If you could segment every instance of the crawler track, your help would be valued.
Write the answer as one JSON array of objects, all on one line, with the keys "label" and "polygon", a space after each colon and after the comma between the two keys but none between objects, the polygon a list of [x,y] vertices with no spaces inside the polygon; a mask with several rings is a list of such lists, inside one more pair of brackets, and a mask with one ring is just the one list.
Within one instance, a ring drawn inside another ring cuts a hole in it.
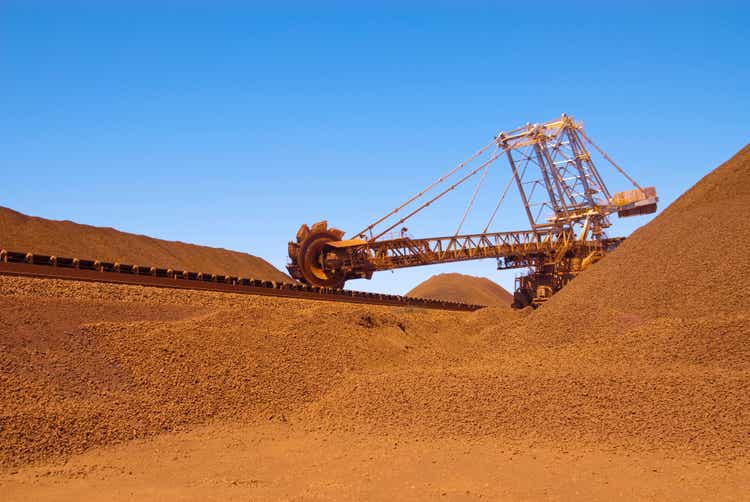
[{"label": "crawler track", "polygon": [[0,275],[6,275],[136,285],[155,287],[200,290],[327,301],[464,311],[475,311],[483,306],[435,300],[312,286],[296,283],[284,283],[230,276],[100,261],[0,250]]}]

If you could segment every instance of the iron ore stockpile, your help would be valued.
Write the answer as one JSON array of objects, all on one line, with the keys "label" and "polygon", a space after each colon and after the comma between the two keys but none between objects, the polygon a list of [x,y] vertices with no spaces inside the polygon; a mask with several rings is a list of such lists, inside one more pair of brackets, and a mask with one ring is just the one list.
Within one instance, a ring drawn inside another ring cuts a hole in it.
[{"label": "iron ore stockpile", "polygon": [[0,206],[0,244],[3,249],[37,254],[96,259],[103,261],[118,262],[159,267],[171,267],[177,270],[194,270],[218,274],[231,273],[235,275],[265,280],[284,282],[292,280],[261,258],[244,253],[152,238],[118,231],[112,228],[105,228],[83,225],[68,221],[56,221],[25,215]]},{"label": "iron ore stockpile", "polygon": [[466,312],[356,305],[107,284],[0,277],[0,461],[0,478],[5,498],[47,500],[166,498],[240,500],[344,500],[427,499],[444,495],[453,500],[554,499],[742,500],[750,493],[750,260],[746,259],[750,241],[750,145],[706,177],[653,220],[537,310],[516,312],[501,306]]},{"label": "iron ore stockpile", "polygon": [[418,285],[406,294],[406,296],[458,302],[468,304],[491,306],[503,305],[508,307],[513,301],[513,295],[491,280],[483,277],[477,277],[455,273],[436,274]]}]

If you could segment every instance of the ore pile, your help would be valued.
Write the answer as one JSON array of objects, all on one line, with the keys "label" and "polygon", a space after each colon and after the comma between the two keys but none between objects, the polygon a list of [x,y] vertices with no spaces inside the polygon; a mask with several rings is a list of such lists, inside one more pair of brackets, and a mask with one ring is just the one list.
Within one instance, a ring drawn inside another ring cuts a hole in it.
[{"label": "ore pile", "polygon": [[606,308],[630,315],[651,319],[660,318],[677,318],[700,319],[742,315],[749,312],[750,284],[750,261],[747,250],[750,243],[750,221],[746,215],[750,204],[750,144],[729,160],[710,173],[666,209],[649,224],[639,229],[599,266],[595,267],[556,296],[544,315],[559,316],[566,312],[582,314],[584,319],[597,319],[596,314]]},{"label": "ore pile", "polygon": [[366,373],[383,364],[398,366],[452,357],[460,342],[441,329],[456,320],[456,314],[443,311],[394,309],[346,304],[102,284],[0,277],[0,464],[13,465],[79,452],[98,445],[120,442],[216,420],[240,420],[244,423],[290,420],[294,413],[320,397],[354,373]]},{"label": "ore pile", "polygon": [[511,294],[493,281],[483,277],[477,277],[455,273],[436,274],[418,285],[405,295],[420,298],[428,298],[440,300],[490,306],[501,305],[510,305],[514,299]]},{"label": "ore pile", "polygon": [[82,259],[92,259],[136,265],[150,266],[219,274],[233,275],[257,279],[290,282],[290,278],[262,259],[245,253],[153,238],[119,231],[115,229],[83,225],[69,221],[58,221],[25,215],[0,206],[0,249]]}]

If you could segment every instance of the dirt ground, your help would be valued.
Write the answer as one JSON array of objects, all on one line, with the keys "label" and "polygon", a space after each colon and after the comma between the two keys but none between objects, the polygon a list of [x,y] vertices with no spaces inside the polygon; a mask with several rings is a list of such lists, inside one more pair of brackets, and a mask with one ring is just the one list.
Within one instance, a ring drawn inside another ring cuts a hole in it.
[{"label": "dirt ground", "polygon": [[748,461],[713,463],[694,456],[675,455],[669,451],[635,452],[607,450],[572,444],[559,448],[526,443],[467,439],[415,440],[406,435],[388,436],[302,432],[285,423],[251,427],[228,424],[202,428],[180,434],[167,434],[151,440],[138,440],[119,446],[97,449],[62,462],[24,468],[0,476],[6,500],[70,501],[87,500],[309,500],[313,501],[356,500],[605,500],[745,500],[750,488]]}]

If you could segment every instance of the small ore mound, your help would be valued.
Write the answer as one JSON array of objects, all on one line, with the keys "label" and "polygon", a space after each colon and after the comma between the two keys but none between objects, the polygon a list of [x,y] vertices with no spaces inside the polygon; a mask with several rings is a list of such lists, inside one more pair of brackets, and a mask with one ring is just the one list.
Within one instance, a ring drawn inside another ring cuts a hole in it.
[{"label": "small ore mound", "polygon": [[0,206],[0,248],[9,250],[84,259],[93,259],[137,265],[141,265],[237,276],[282,282],[293,282],[290,278],[261,258],[245,253],[179,242],[163,240],[119,231],[115,229],[78,224],[70,221],[59,221],[29,216]]},{"label": "small ore mound", "polygon": [[512,303],[513,297],[509,292],[494,282],[486,278],[453,273],[446,273],[432,276],[407,293],[405,296],[426,298],[479,305],[492,306],[503,305],[507,306]]}]

